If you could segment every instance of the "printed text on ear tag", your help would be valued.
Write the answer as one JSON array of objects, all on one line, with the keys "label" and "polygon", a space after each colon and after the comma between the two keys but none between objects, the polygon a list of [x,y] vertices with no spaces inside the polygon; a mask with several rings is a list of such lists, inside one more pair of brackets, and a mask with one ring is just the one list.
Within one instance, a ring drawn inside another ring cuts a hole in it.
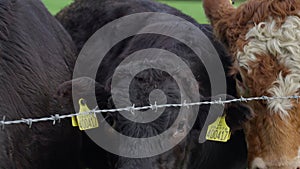
[{"label": "printed text on ear tag", "polygon": [[222,142],[227,142],[230,138],[231,134],[230,129],[227,125],[225,120],[225,116],[221,116],[223,117],[218,117],[216,121],[210,125],[209,124],[206,136],[207,141],[208,140]]},{"label": "printed text on ear tag", "polygon": [[[86,130],[96,128],[99,126],[97,117],[94,114],[90,113],[87,114],[87,112],[91,112],[91,111],[86,104],[85,100],[83,99],[79,99],[79,115],[77,117],[77,122],[80,130]],[[80,114],[81,113],[83,114]]]}]

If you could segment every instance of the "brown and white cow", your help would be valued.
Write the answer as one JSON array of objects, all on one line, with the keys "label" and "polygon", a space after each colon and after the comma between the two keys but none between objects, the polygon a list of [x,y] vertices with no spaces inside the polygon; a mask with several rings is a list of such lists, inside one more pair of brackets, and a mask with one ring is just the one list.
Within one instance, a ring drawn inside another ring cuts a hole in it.
[{"label": "brown and white cow", "polygon": [[[235,60],[235,66],[232,72],[236,75],[241,75],[237,81],[239,94],[244,97],[263,96],[282,96],[299,95],[300,87],[300,0],[249,0],[237,8],[233,7],[228,0],[204,0],[204,6],[206,14],[214,28],[215,36],[225,44]],[[248,147],[248,154],[249,168],[270,169],[296,169],[300,168],[300,105],[296,100],[276,99],[268,101],[258,101],[248,102],[255,113],[255,117],[244,125],[244,129]]]}]

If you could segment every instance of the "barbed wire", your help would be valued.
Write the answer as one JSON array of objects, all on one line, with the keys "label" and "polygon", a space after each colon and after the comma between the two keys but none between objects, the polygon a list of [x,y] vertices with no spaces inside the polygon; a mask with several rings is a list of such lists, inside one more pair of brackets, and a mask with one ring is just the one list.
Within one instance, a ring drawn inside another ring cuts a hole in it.
[{"label": "barbed wire", "polygon": [[[2,120],[0,121],[0,125],[1,129],[5,129],[5,125],[22,124],[27,124],[31,129],[32,124],[35,123],[48,121],[52,121],[53,125],[55,125],[58,121],[59,123],[62,119],[71,118],[80,115],[94,114],[96,117],[96,114],[103,113],[110,113],[124,111],[128,111],[134,114],[134,111],[146,110],[151,109],[156,111],[160,108],[177,107],[185,107],[189,108],[190,106],[211,105],[220,104],[218,105],[223,105],[236,102],[246,102],[251,101],[268,100],[266,101],[281,99],[294,99],[299,100],[300,96],[296,95],[292,96],[280,96],[270,97],[266,96],[256,97],[252,97],[246,98],[242,97],[229,100],[222,100],[221,98],[218,100],[208,101],[189,103],[188,104],[185,100],[183,103],[175,104],[163,104],[159,105],[155,104],[151,104],[148,106],[139,107],[135,107],[135,105],[128,107],[125,108],[109,109],[98,110],[98,106],[89,112],[78,113],[63,115],[57,114],[49,116],[51,117],[33,118],[23,118],[19,120],[16,120],[6,121],[6,116],[3,116]],[[104,120],[106,119],[105,117]]]}]

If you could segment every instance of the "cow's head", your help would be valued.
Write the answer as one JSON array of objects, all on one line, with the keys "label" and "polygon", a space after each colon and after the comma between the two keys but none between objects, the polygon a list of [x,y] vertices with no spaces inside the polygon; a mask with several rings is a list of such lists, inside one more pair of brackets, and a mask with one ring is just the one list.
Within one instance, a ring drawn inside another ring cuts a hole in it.
[{"label": "cow's head", "polygon": [[[300,0],[250,0],[243,4],[239,8],[235,8],[230,4],[229,0],[204,0],[204,6],[207,17],[209,18],[214,28],[215,34],[228,48],[235,61],[236,66],[232,69],[237,78],[238,90],[241,96],[247,97],[262,96],[283,96],[298,95],[300,91]],[[300,168],[300,103],[298,104],[297,100],[277,99],[268,101],[254,101],[248,102],[255,114],[254,118],[244,124],[244,129],[248,146],[248,157],[250,168],[269,169],[296,169]]]}]

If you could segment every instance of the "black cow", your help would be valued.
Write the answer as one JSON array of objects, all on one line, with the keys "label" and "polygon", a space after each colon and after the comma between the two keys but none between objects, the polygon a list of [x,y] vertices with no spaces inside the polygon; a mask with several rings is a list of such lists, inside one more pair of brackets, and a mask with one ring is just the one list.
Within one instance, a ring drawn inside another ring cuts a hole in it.
[{"label": "black cow", "polygon": [[[70,36],[56,19],[49,13],[40,0],[0,0],[0,112],[1,120],[4,115],[6,120],[14,120],[24,118],[30,118],[49,117],[56,114],[61,114],[61,108],[53,97],[59,84],[66,80],[71,79],[71,75],[74,55],[76,50]],[[55,126],[54,126],[51,121],[32,124],[31,128],[26,124],[5,125],[3,130],[0,131],[0,142],[1,146],[0,157],[0,169],[63,169],[70,168],[74,169],[79,168],[79,153],[81,141],[80,133],[70,125],[69,121],[62,121],[58,125],[58,120]]]},{"label": "black cow", "polygon": [[[199,112],[196,124],[193,126],[192,130],[182,142],[171,150],[161,155],[149,158],[135,159],[121,157],[109,154],[86,138],[82,155],[88,167],[93,168],[107,168],[130,169],[138,168],[145,169],[156,169],[161,168],[165,169],[184,168],[197,169],[195,168],[214,169],[218,168],[235,169],[241,169],[246,167],[246,146],[244,140],[244,134],[240,131],[236,131],[229,142],[225,143],[220,143],[208,141],[202,144],[197,142],[200,130],[206,118],[209,106],[201,106]],[[185,45],[174,39],[166,36],[154,34],[143,34],[127,38],[119,43],[111,49],[102,62],[98,70],[96,81],[96,89],[90,88],[94,81],[87,78],[81,78],[66,82],[61,85],[58,94],[61,99],[71,101],[70,93],[72,84],[76,87],[72,90],[82,93],[82,96],[88,95],[89,90],[96,90],[96,93],[98,105],[101,109],[114,108],[114,103],[112,102],[110,90],[112,76],[116,68],[127,56],[142,49],[153,48],[164,49],[176,54],[190,67],[199,84],[199,91],[191,91],[200,93],[202,97],[206,98],[211,96],[209,78],[201,61],[196,57],[194,52]],[[112,21],[123,16],[140,12],[159,12],[172,14],[185,19],[201,29],[206,35],[217,50],[222,61],[226,72],[228,72],[232,63],[220,44],[214,40],[211,27],[207,25],[200,25],[190,17],[171,7],[149,0],[104,0],[100,1],[96,0],[76,0],[75,2],[61,11],[56,17],[69,32],[76,44],[79,52],[85,43],[99,28]],[[152,90],[157,89],[163,90],[167,95],[168,103],[181,103],[179,89],[174,80],[169,74],[163,71],[155,69],[148,69],[137,74],[133,79],[130,85],[130,100],[137,106],[142,106],[149,105],[149,94]],[[153,136],[160,133],[169,128],[174,121],[178,112],[178,108],[167,108],[163,114],[154,122],[145,124],[133,123],[126,119],[118,113],[110,114],[108,120],[114,126],[116,130],[128,136],[137,137],[146,137]],[[237,130],[241,123],[251,117],[251,111],[240,103],[227,106],[227,121],[232,128]],[[232,77],[227,77],[228,94],[236,97],[235,84]],[[123,67],[125,70],[135,63],[131,62]],[[130,78],[130,73],[124,72],[124,79]],[[179,23],[169,21],[175,26]],[[152,25],[142,28],[147,30]],[[190,32],[182,32],[183,35]],[[72,106],[68,108],[72,111]],[[122,83],[122,80],[116,83]]]}]

